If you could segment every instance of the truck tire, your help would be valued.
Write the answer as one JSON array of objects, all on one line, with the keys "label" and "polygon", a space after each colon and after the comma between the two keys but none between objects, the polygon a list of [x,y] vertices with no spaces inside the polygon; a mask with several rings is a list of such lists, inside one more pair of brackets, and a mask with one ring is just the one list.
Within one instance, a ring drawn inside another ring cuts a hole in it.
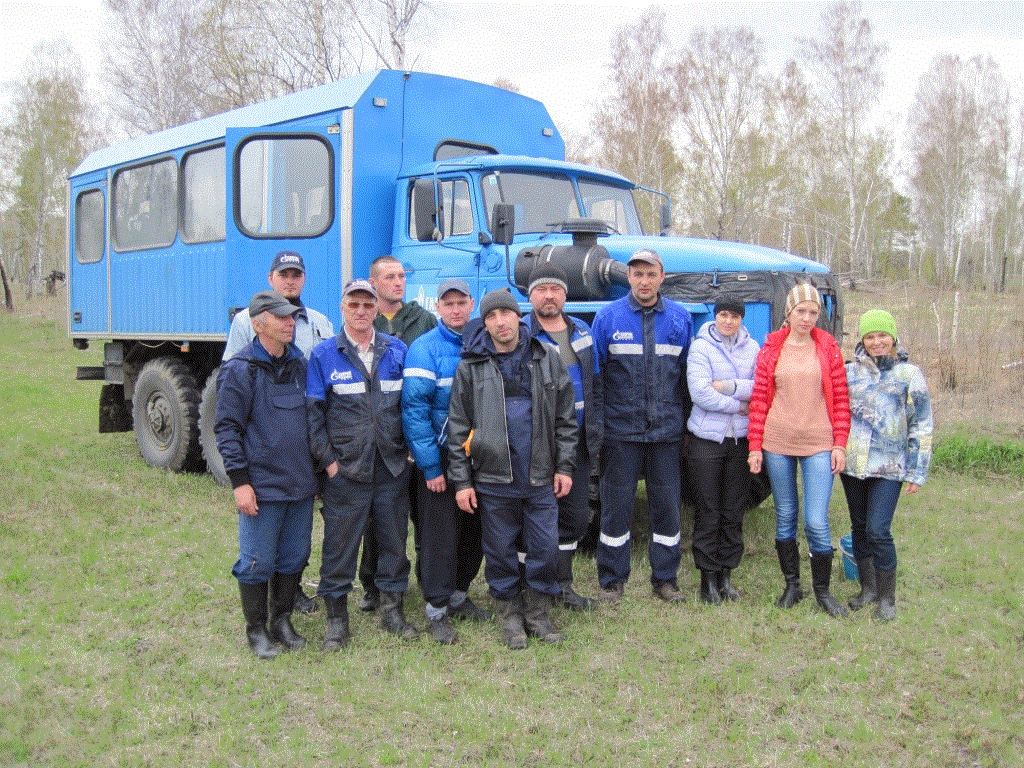
[{"label": "truck tire", "polygon": [[132,409],[135,435],[140,452],[145,461],[152,466],[177,472],[199,470],[202,465],[201,452],[198,439],[198,415],[199,395],[193,374],[181,360],[175,357],[167,356],[152,359],[142,367],[135,385]]},{"label": "truck tire", "polygon": [[202,391],[199,407],[199,436],[202,453],[207,469],[216,483],[222,486],[229,486],[230,482],[226,474],[222,458],[217,448],[215,433],[217,398],[217,381],[220,368],[219,366],[211,372],[207,378]]}]

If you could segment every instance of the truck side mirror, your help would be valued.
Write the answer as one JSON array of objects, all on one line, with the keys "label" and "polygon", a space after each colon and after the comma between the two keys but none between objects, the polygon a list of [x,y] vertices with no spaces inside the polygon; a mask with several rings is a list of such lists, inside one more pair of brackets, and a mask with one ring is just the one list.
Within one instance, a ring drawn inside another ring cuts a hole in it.
[{"label": "truck side mirror", "polygon": [[662,203],[660,210],[660,236],[666,236],[670,233],[672,226],[670,205],[667,203]]},{"label": "truck side mirror", "polygon": [[413,229],[417,240],[421,242],[429,242],[435,240],[435,233],[437,229],[436,223],[439,218],[439,210],[435,202],[434,181],[430,178],[421,178],[414,181],[412,213],[415,219]]},{"label": "truck side mirror", "polygon": [[504,204],[498,203],[493,206],[492,213],[491,230],[493,242],[507,246],[511,245],[513,241],[515,218],[515,206],[511,204]]}]

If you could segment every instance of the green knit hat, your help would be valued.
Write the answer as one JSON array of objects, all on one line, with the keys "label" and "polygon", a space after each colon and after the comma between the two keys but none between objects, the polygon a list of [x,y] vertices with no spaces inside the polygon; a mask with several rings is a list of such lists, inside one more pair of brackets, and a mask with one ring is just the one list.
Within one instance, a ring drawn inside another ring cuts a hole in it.
[{"label": "green knit hat", "polygon": [[883,332],[891,336],[895,341],[898,339],[895,321],[891,314],[883,310],[874,309],[867,311],[861,315],[859,322],[859,336],[861,340],[869,333],[878,332]]}]

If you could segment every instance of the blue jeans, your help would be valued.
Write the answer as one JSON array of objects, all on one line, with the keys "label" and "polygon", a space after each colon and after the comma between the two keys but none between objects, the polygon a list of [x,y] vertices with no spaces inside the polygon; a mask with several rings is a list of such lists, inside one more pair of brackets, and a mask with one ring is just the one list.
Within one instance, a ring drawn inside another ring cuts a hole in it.
[{"label": "blue jeans", "polygon": [[231,572],[241,583],[256,584],[269,581],[275,572],[285,574],[301,573],[308,563],[312,526],[313,496],[306,499],[290,502],[273,502],[258,500],[258,512],[256,517],[238,513],[239,541],[239,557]]},{"label": "blue jeans", "polygon": [[804,508],[804,526],[810,552],[817,554],[824,554],[833,552],[828,517],[828,510],[834,479],[831,469],[831,450],[804,457],[787,456],[763,451],[764,462],[768,472],[777,515],[776,540],[795,539],[797,534],[799,507],[796,479],[797,466],[799,465],[802,479]]},{"label": "blue jeans", "polygon": [[854,556],[857,561],[871,557],[876,569],[891,570],[897,567],[897,556],[891,532],[891,525],[902,487],[902,481],[880,478],[856,478],[842,473],[841,478],[850,514]]},{"label": "blue jeans", "polygon": [[[479,485],[476,490],[482,529],[482,545],[485,558],[485,575],[491,596],[503,600],[513,599],[526,587],[554,596],[561,595],[561,588],[556,579],[558,548],[558,506],[551,485],[546,485],[525,498],[502,496],[486,492]],[[521,541],[526,551],[524,574],[520,574],[518,550]]]}]

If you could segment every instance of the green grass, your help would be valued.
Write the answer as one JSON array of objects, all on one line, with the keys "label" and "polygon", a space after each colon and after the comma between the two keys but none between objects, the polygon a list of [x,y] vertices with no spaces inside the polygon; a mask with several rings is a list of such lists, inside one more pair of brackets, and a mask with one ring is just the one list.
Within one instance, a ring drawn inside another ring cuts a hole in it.
[{"label": "green grass", "polygon": [[[806,600],[788,613],[772,607],[782,585],[771,544],[773,514],[765,507],[747,518],[751,549],[735,575],[744,601],[717,609],[695,603],[695,577],[687,552],[679,579],[692,598],[680,609],[650,600],[646,564],[638,559],[623,603],[588,616],[556,615],[568,638],[564,645],[510,653],[497,644],[495,627],[460,626],[460,643],[445,649],[425,639],[405,645],[378,630],[372,617],[353,611],[354,644],[340,655],[320,652],[323,611],[294,622],[312,641],[308,649],[262,663],[246,649],[236,587],[229,574],[238,541],[230,494],[203,476],[168,474],[143,465],[130,434],[97,435],[98,383],[73,381],[75,365],[98,365],[99,351],[73,352],[51,310],[34,317],[0,316],[0,499],[0,766],[675,766],[682,768],[757,766],[1020,766],[1024,725],[1024,578],[1024,484],[1014,477],[988,478],[937,471],[921,493],[902,499],[893,529],[899,546],[898,621],[879,626],[862,612],[846,622],[831,620]],[[578,559],[578,591],[595,593],[594,562]],[[834,538],[848,529],[840,490],[833,497]],[[856,587],[842,581],[837,560],[833,592],[845,599]],[[423,626],[422,598],[412,591],[409,614]],[[320,530],[316,527],[309,579],[315,580]],[[486,604],[483,581],[476,582],[472,596]]]},{"label": "green grass", "polygon": [[978,476],[1010,476],[1024,481],[1024,444],[1014,441],[957,432],[937,441],[933,453],[933,465],[950,471]]}]

